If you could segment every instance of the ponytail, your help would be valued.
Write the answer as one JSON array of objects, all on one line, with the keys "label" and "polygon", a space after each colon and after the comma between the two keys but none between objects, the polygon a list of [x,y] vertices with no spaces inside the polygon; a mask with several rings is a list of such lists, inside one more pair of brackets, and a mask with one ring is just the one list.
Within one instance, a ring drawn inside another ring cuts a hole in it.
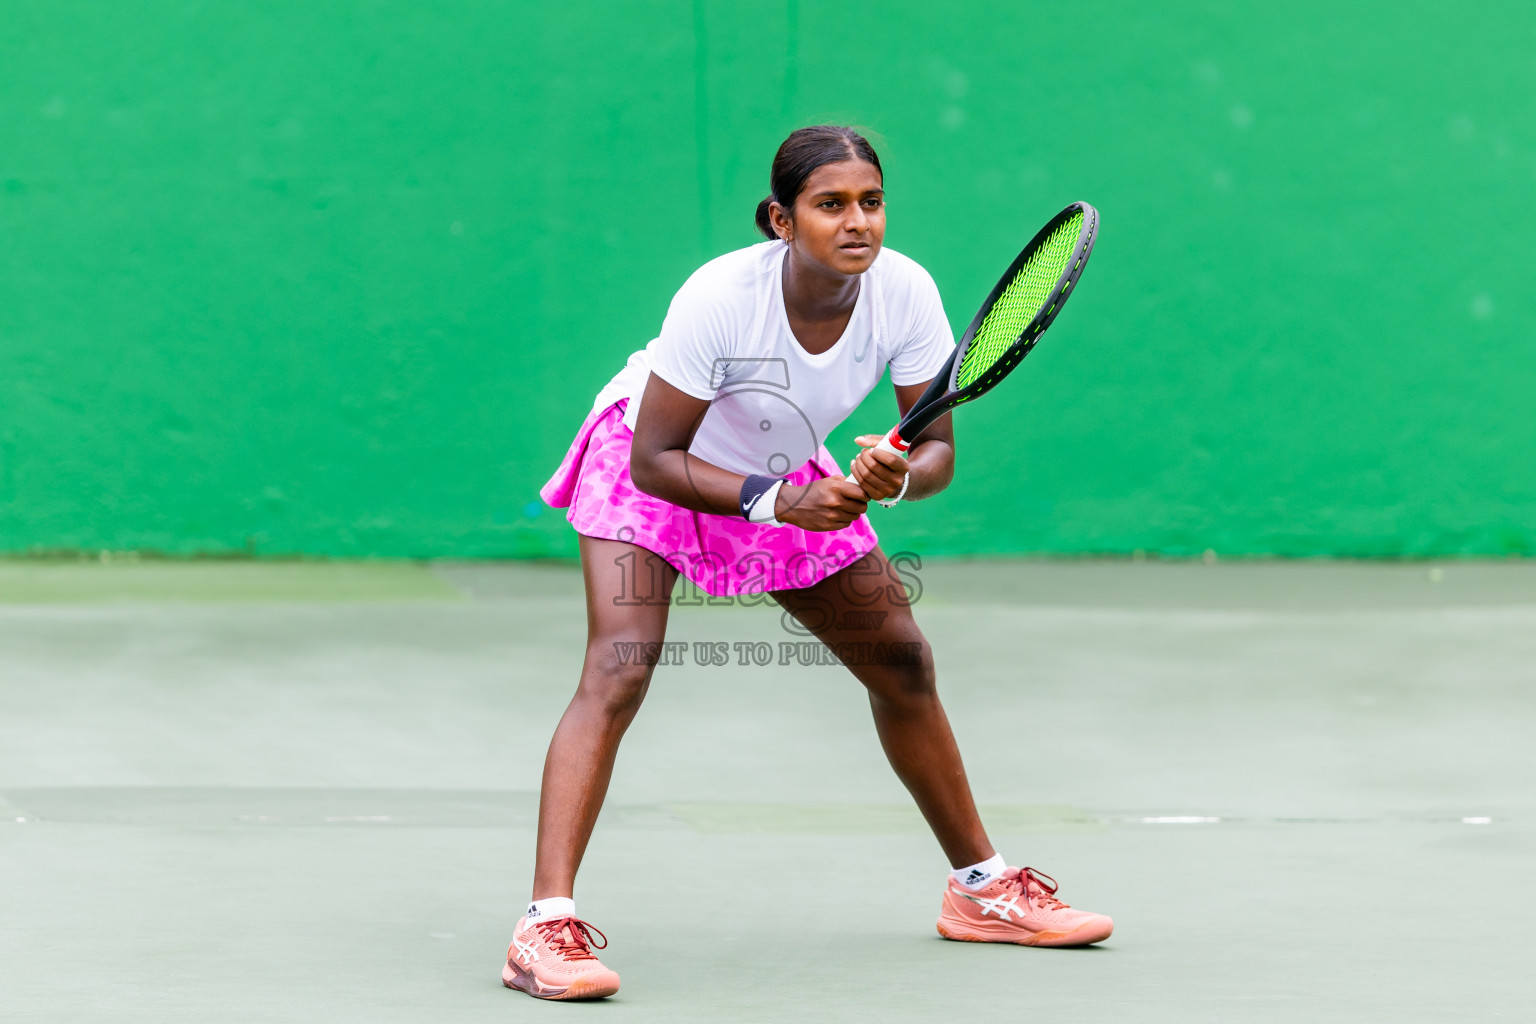
[{"label": "ponytail", "polygon": [[770,215],[770,206],[775,200],[771,194],[758,204],[755,217],[758,229],[770,240],[777,240],[779,236],[773,227]]}]

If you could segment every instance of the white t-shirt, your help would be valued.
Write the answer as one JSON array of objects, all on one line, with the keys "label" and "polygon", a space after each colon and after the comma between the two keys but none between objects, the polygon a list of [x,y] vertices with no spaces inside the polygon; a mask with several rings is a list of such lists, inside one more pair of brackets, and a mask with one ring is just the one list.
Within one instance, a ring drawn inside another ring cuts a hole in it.
[{"label": "white t-shirt", "polygon": [[[638,419],[643,393],[651,372],[687,394],[712,403],[689,448],[696,457],[735,473],[781,477],[815,457],[825,439],[879,383],[887,364],[896,385],[922,384],[937,374],[955,345],[936,285],[921,265],[886,247],[861,279],[860,293],[845,332],[828,351],[812,356],[797,342],[789,326],[782,293],[783,241],[767,241],[717,257],[694,273],[673,298],[658,338],[630,357],[626,365],[598,395],[595,409],[628,397],[625,422],[633,429]],[[870,433],[886,430],[891,424],[868,424]]]}]

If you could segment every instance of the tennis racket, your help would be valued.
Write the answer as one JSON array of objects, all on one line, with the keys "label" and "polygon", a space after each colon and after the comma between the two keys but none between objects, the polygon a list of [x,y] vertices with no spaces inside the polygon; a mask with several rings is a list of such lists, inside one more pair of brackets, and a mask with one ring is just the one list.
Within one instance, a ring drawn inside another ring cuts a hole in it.
[{"label": "tennis racket", "polygon": [[1058,315],[1087,262],[1097,236],[1099,213],[1086,202],[1074,202],[1052,218],[1021,252],[989,294],[946,363],[896,427],[892,428],[875,448],[905,456],[912,440],[942,414],[991,390],[1021,362]]}]

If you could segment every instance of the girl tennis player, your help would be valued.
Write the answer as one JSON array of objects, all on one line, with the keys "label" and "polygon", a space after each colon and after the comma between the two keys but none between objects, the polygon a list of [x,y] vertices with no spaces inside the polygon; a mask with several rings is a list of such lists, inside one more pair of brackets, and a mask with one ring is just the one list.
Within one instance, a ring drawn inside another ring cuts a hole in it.
[{"label": "girl tennis player", "polygon": [[849,127],[800,128],[781,145],[771,167],[771,194],[757,208],[757,225],[769,240],[716,258],[694,273],[675,295],[657,339],[635,354],[603,390],[542,496],[551,506],[565,509],[578,534],[587,597],[588,643],[578,688],[550,743],[543,776],[532,901],[516,927],[503,972],[504,984],[544,999],[597,999],[617,992],[620,978],[594,955],[603,934],[578,917],[572,895],[576,874],[608,786],[619,741],[640,707],[655,667],[618,656],[665,640],[669,597],[680,573],[712,596],[770,593],[783,608],[838,656],[866,688],[883,751],[928,822],[951,867],[937,929],[947,939],[1057,946],[1097,943],[1112,934],[1112,919],[1063,904],[1050,877],[1007,865],[989,841],[975,807],[956,742],[938,697],[932,656],[865,514],[868,501],[922,500],[946,488],[953,474],[954,438],[947,414],[913,439],[906,457],[874,449],[881,435],[862,436],[849,481],[821,442],[873,389],[888,367],[904,414],[947,360],[954,344],[935,284],[917,263],[883,246],[885,215],[881,164],[869,143]]}]

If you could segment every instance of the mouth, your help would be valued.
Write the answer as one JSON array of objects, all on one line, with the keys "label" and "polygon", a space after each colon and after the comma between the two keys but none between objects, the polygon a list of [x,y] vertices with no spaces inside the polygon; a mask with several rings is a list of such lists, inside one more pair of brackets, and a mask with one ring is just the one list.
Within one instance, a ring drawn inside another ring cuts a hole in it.
[{"label": "mouth", "polygon": [[861,255],[870,251],[870,245],[866,242],[849,242],[839,246],[840,251],[855,255]]}]

